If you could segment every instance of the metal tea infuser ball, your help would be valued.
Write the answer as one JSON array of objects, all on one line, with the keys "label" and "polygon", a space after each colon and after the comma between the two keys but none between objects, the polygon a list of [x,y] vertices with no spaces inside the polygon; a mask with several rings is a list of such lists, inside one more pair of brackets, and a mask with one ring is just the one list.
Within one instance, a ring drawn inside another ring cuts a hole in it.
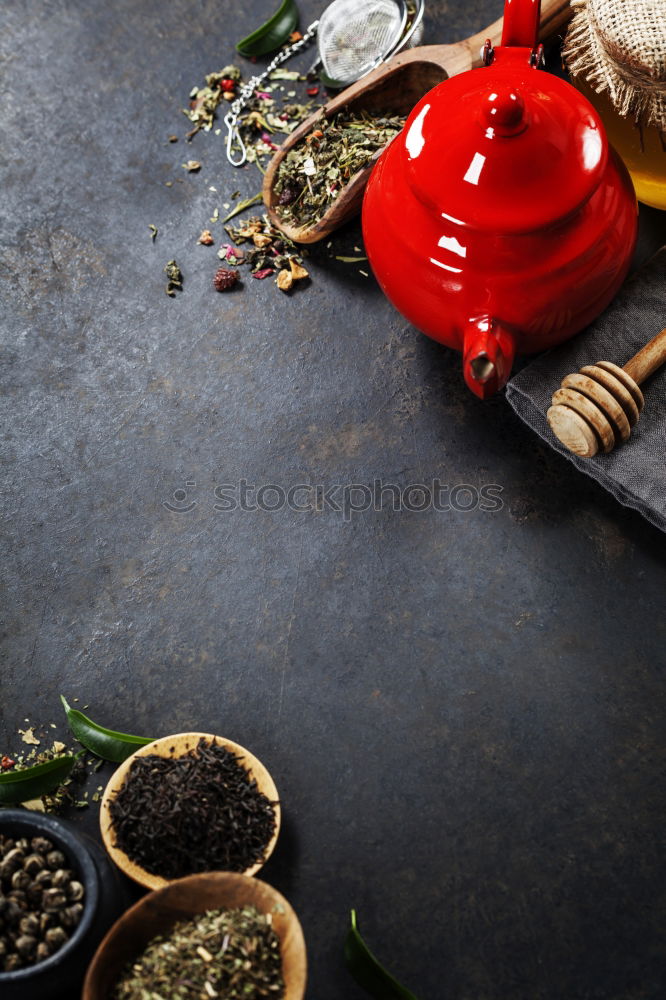
[{"label": "metal tea infuser ball", "polygon": [[[388,58],[403,49],[419,44],[422,39],[424,0],[334,0],[317,20],[310,25],[299,40],[277,54],[261,74],[253,77],[242,87],[224,120],[228,130],[226,149],[228,161],[235,166],[242,166],[246,160],[246,150],[237,128],[239,115],[254,93],[276,68],[317,37],[318,57],[316,64],[324,67],[320,77],[326,86],[342,88],[358,80]],[[234,155],[234,144],[240,150]]]}]

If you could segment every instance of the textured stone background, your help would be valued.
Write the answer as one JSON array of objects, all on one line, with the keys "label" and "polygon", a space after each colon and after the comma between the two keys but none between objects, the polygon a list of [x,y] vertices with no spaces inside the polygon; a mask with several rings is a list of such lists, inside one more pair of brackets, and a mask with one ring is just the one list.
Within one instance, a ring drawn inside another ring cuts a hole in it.
[{"label": "textured stone background", "polygon": [[[213,291],[214,251],[194,244],[211,213],[237,188],[249,196],[260,186],[254,167],[234,173],[224,159],[222,137],[199,135],[190,147],[165,141],[188,127],[180,111],[192,86],[233,58],[233,45],[272,10],[265,0],[84,3],[80,0],[11,0],[3,6],[1,278],[3,345],[4,482],[3,649],[0,702],[2,749],[16,749],[23,720],[60,722],[59,691],[90,705],[92,717],[113,727],[155,735],[191,729],[220,733],[253,749],[275,776],[284,804],[285,831],[263,875],[294,902],[309,942],[311,1000],[361,997],[343,967],[341,949],[349,907],[356,906],[367,941],[421,1000],[656,1000],[665,994],[664,784],[665,538],[536,440],[499,397],[483,405],[463,386],[458,357],[415,333],[385,301],[373,280],[330,258],[360,244],[356,225],[311,256],[312,284],[288,298],[249,277],[243,290],[222,297]],[[214,488],[223,483],[317,484],[430,481],[437,476],[446,484],[500,485],[501,512],[367,512],[346,522],[338,513],[215,512]],[[500,14],[500,3],[429,3],[426,41],[453,41]],[[185,290],[174,302],[165,296],[162,267],[174,256],[185,272]],[[319,14],[322,5],[302,0],[302,24]],[[197,177],[179,166],[192,155],[205,164]],[[653,228],[663,226],[657,213],[643,213]],[[93,809],[78,822],[94,829]]]}]

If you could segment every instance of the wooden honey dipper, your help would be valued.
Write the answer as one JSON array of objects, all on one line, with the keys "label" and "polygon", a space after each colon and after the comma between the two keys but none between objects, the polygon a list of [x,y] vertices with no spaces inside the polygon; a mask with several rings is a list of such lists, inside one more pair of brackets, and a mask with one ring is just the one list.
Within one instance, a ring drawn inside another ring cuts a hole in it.
[{"label": "wooden honey dipper", "polygon": [[547,412],[548,424],[555,435],[570,451],[582,457],[592,457],[601,449],[606,454],[618,444],[628,439],[644,405],[644,397],[638,386],[666,362],[666,328],[647,344],[622,367],[607,361],[602,361],[581,368],[580,372],[568,375],[562,380],[561,387],[552,395],[552,404]]}]

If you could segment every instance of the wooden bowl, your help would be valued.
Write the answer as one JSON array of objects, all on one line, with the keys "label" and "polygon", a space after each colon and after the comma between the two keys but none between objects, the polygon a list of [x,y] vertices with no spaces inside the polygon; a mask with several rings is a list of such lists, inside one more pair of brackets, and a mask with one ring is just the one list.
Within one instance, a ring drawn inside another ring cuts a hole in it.
[{"label": "wooden bowl", "polygon": [[124,784],[131,766],[135,758],[152,754],[164,757],[177,757],[182,756],[197,745],[200,739],[215,740],[236,755],[243,758],[242,764],[256,781],[257,787],[274,804],[275,830],[266,848],[263,859],[241,873],[250,877],[261,868],[273,851],[279,833],[281,813],[277,790],[271,776],[262,763],[242,746],[224,738],[205,733],[191,732],[160,738],[142,747],[124,761],[111,777],[104,791],[100,808],[100,825],[103,842],[112,860],[127,876],[147,889],[160,889],[174,881],[149,872],[131,860],[126,853],[114,844],[115,838],[110,810],[110,803]]},{"label": "wooden bowl", "polygon": [[167,932],[176,922],[211,909],[224,908],[231,909],[253,904],[261,912],[272,914],[272,925],[280,940],[285,989],[284,1000],[302,1000],[305,992],[307,969],[305,942],[298,918],[287,900],[268,884],[242,874],[227,872],[212,872],[188,876],[171,882],[164,888],[150,893],[128,910],[113,926],[99,946],[87,971],[81,1000],[107,1000],[127,963],[136,959],[154,936]]}]

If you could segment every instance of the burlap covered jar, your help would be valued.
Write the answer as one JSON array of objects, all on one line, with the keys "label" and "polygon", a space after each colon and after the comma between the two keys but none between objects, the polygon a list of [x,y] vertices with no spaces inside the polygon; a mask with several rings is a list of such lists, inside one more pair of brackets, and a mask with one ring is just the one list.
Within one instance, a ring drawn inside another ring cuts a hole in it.
[{"label": "burlap covered jar", "polygon": [[563,55],[573,81],[593,103],[601,115],[611,142],[623,158],[632,176],[639,200],[666,210],[666,0],[572,0],[573,18],[566,37]]}]

